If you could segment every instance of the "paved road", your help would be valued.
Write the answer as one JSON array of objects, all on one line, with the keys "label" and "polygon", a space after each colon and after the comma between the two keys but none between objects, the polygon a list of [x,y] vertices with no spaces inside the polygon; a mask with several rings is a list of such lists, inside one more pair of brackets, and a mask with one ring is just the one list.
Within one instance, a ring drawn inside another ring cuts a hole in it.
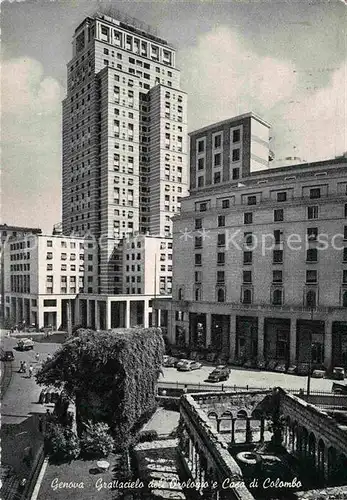
[{"label": "paved road", "polygon": [[[29,378],[27,374],[18,373],[21,361],[26,361],[28,366],[31,364],[37,371],[41,361],[46,359],[48,354],[54,353],[60,344],[44,344],[34,342],[34,350],[22,352],[13,350],[15,358],[12,364],[12,378],[9,386],[2,400],[2,423],[17,423],[22,420],[24,420],[29,413],[34,412],[45,413],[45,407],[37,403],[42,388],[36,384],[35,378]],[[17,340],[10,337],[3,337],[2,342],[3,349],[8,350],[12,349],[17,344]],[[36,362],[35,355],[38,351],[40,355],[39,362]]]},{"label": "paved road", "polygon": [[[228,381],[216,383],[215,385],[234,386],[247,386],[259,388],[271,388],[279,385],[285,389],[293,389],[298,390],[302,388],[306,390],[307,378],[306,376],[291,375],[280,373],[232,367]],[[159,381],[184,384],[199,384],[204,385],[209,373],[213,370],[213,366],[203,366],[201,369],[190,372],[180,372],[173,368],[163,368],[163,376],[160,376]],[[317,379],[311,378],[311,391],[325,391],[330,392],[332,387],[332,380],[326,379]]]}]

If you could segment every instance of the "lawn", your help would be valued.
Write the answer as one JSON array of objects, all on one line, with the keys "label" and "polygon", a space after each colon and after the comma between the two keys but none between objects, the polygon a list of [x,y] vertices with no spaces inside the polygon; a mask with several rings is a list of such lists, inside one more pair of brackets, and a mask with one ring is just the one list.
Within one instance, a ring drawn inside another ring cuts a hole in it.
[{"label": "lawn", "polygon": [[57,465],[49,463],[40,488],[37,500],[110,500],[117,497],[116,491],[106,487],[97,488],[102,483],[110,483],[116,479],[117,463],[117,457],[114,455],[110,455],[107,460],[110,464],[109,470],[105,472],[98,472],[96,464],[97,460],[76,460],[68,463]]}]

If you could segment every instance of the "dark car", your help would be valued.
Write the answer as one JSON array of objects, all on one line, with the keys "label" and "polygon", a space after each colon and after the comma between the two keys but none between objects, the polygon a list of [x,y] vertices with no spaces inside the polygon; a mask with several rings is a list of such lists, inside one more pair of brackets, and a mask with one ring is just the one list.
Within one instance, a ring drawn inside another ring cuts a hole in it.
[{"label": "dark car", "polygon": [[333,370],[332,374],[332,378],[336,380],[344,380],[345,376],[345,371],[343,367],[334,367]]},{"label": "dark car", "polygon": [[207,381],[209,382],[213,382],[226,381],[229,377],[230,373],[230,369],[228,366],[224,365],[218,365],[209,375]]},{"label": "dark car", "polygon": [[342,383],[334,382],[332,385],[332,392],[336,394],[347,394],[347,385],[346,383]]},{"label": "dark car", "polygon": [[12,361],[14,360],[14,356],[13,352],[14,351],[8,350],[1,353],[1,360],[4,361]]},{"label": "dark car", "polygon": [[178,361],[178,359],[174,357],[166,355],[164,355],[163,358],[163,364],[162,362],[163,367],[175,367]]}]

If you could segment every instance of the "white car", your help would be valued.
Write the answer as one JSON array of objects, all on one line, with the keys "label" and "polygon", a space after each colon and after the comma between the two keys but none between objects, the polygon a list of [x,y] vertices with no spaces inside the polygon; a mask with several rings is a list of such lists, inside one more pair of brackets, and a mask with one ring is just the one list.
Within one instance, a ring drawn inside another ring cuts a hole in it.
[{"label": "white car", "polygon": [[177,367],[178,371],[190,371],[201,368],[202,364],[198,362],[190,360],[183,360],[177,364]]}]

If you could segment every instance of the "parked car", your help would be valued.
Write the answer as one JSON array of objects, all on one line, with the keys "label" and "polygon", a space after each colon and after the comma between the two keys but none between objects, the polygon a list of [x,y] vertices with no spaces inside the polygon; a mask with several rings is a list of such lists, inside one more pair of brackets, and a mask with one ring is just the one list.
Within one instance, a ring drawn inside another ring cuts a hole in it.
[{"label": "parked car", "polygon": [[332,392],[336,394],[347,394],[347,384],[343,383],[334,382],[332,386]]},{"label": "parked car", "polygon": [[28,350],[32,350],[34,347],[34,343],[31,339],[25,338],[18,340],[17,347],[18,350],[23,351]]},{"label": "parked car", "polygon": [[295,374],[297,371],[297,366],[295,365],[290,365],[287,371],[288,374]]},{"label": "parked car", "polygon": [[1,360],[4,361],[13,361],[14,359],[14,354],[12,350],[1,351]]},{"label": "parked car", "polygon": [[202,364],[198,362],[190,360],[181,360],[177,365],[178,372],[179,371],[190,371],[201,368]]},{"label": "parked car", "polygon": [[333,370],[332,374],[332,378],[336,380],[344,380],[345,376],[345,371],[343,367],[334,367]]},{"label": "parked car", "polygon": [[175,367],[178,361],[178,359],[174,357],[166,355],[164,355],[163,358],[163,364],[162,362],[163,367]]},{"label": "parked car", "polygon": [[326,374],[326,371],[321,369],[314,369],[312,373],[312,377],[315,378],[324,378]]},{"label": "parked car", "polygon": [[228,379],[231,371],[229,367],[225,365],[219,365],[210,373],[207,379],[208,382],[215,382],[224,381]]},{"label": "parked car", "polygon": [[276,372],[285,373],[286,371],[286,364],[284,363],[278,363],[274,370]]}]

